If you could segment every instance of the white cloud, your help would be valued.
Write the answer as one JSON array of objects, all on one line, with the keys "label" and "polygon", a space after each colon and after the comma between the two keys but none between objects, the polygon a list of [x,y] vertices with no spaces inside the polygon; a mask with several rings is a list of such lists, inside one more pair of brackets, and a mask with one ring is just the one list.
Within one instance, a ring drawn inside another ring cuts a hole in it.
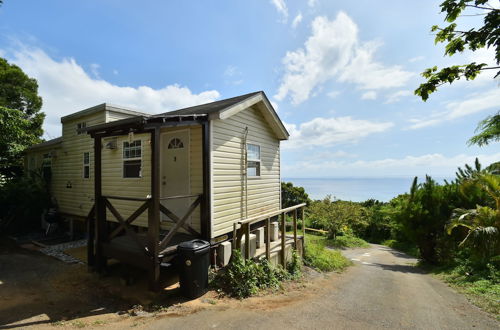
[{"label": "white cloud", "polygon": [[386,131],[394,125],[392,122],[373,122],[366,120],[353,119],[349,116],[345,117],[315,118],[310,121],[299,124],[301,125],[291,124],[285,124],[287,129],[290,134],[290,139],[283,142],[283,148],[291,149],[303,147],[307,148],[320,146],[323,147],[345,143],[354,143],[369,135]]},{"label": "white cloud", "polygon": [[423,56],[417,56],[415,57],[411,58],[407,61],[411,63],[412,63],[424,60],[426,58]]},{"label": "white cloud", "polygon": [[410,91],[406,90],[401,90],[399,91],[398,91],[388,95],[386,100],[385,103],[387,104],[394,103],[399,101],[404,97],[413,95],[414,94]]},{"label": "white cloud", "polygon": [[334,91],[336,90],[332,91],[326,94],[331,98],[333,99],[335,98],[342,93],[339,91]]},{"label": "white cloud", "polygon": [[94,78],[99,79],[101,79],[99,72],[100,66],[99,64],[93,63],[91,64],[90,65],[90,70],[94,77]]},{"label": "white cloud", "polygon": [[317,160],[324,161],[333,159],[344,158],[355,158],[359,156],[356,154],[350,153],[343,150],[339,150],[337,151],[329,151],[321,152],[311,155],[310,158],[312,160]]},{"label": "white cloud", "polygon": [[318,3],[318,0],[308,0],[308,5],[309,7],[313,7],[317,5],[316,4]]},{"label": "white cloud", "polygon": [[375,100],[377,97],[377,93],[374,91],[370,91],[363,93],[361,97],[364,100]]},{"label": "white cloud", "polygon": [[418,175],[422,179],[425,174],[440,176],[453,177],[457,167],[473,163],[477,156],[482,164],[488,165],[500,159],[500,153],[492,154],[484,154],[474,155],[460,154],[452,156],[446,156],[439,153],[414,156],[410,155],[400,158],[389,158],[374,160],[339,160],[334,156],[323,161],[311,160],[293,163],[286,163],[282,165],[283,176],[288,177],[302,177],[306,172],[309,177],[333,177],[337,176],[362,177],[412,176]]},{"label": "white cloud", "polygon": [[176,84],[168,85],[157,90],[147,86],[132,87],[118,86],[104,80],[92,77],[72,58],[65,58],[57,61],[40,49],[30,49],[21,45],[16,51],[6,51],[6,57],[18,66],[31,77],[37,79],[39,86],[39,93],[43,99],[43,110],[47,115],[44,125],[47,135],[53,137],[61,135],[60,117],[104,102],[108,102],[139,109],[149,113],[159,113],[180,108],[213,101],[221,96],[217,90],[210,90],[195,94],[189,88]]},{"label": "white cloud", "polygon": [[278,12],[281,16],[281,22],[286,23],[286,22],[288,18],[288,9],[286,4],[284,0],[271,0],[271,2],[275,7]]},{"label": "white cloud", "polygon": [[285,69],[281,84],[275,98],[281,101],[290,94],[293,104],[299,104],[305,101],[313,94],[313,90],[320,86],[327,81],[335,78],[339,81],[352,83],[363,89],[379,89],[403,86],[413,74],[404,70],[399,66],[387,66],[374,60],[374,53],[381,44],[374,42],[359,42],[358,37],[358,27],[346,13],[340,12],[332,22],[328,18],[321,16],[316,17],[312,23],[312,34],[305,43],[303,48],[287,52],[282,61]]},{"label": "white cloud", "polygon": [[295,18],[294,18],[292,23],[292,27],[295,28],[302,22],[303,18],[302,14],[300,11]]},{"label": "white cloud", "polygon": [[240,74],[240,73],[237,67],[233,65],[228,65],[225,70],[224,73],[225,76],[230,77],[234,76],[235,75]]},{"label": "white cloud", "polygon": [[445,105],[446,111],[439,112],[432,114],[428,117],[424,118],[413,118],[409,120],[412,124],[408,129],[417,129],[436,125],[446,121],[452,120],[494,108],[497,110],[500,104],[500,92],[498,88],[494,88],[483,92],[469,95],[464,99],[460,101],[453,101],[449,102]]}]

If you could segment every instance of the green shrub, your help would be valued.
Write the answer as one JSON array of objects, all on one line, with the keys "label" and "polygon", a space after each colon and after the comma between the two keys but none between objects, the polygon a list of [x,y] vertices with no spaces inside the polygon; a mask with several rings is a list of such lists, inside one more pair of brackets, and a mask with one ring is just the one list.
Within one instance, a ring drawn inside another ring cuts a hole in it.
[{"label": "green shrub", "polygon": [[292,250],[292,259],[287,265],[287,270],[291,277],[295,279],[300,277],[302,274],[302,268],[303,264],[302,257],[298,254],[296,250]]},{"label": "green shrub", "polygon": [[42,170],[37,171],[33,171],[24,176],[9,180],[0,186],[0,205],[3,205],[0,209],[0,232],[24,232],[36,229],[40,227],[40,221],[43,211],[49,208],[50,204],[50,196],[47,182],[43,177]]},{"label": "green shrub", "polygon": [[326,249],[324,243],[320,242],[314,243],[310,241],[308,245],[306,242],[304,261],[306,265],[316,269],[320,271],[340,271],[344,269],[352,263],[342,255],[340,251]]},{"label": "green shrub", "polygon": [[328,240],[327,244],[332,247],[339,248],[354,248],[358,247],[362,248],[366,248],[370,246],[366,241],[360,238],[348,235],[343,235],[345,236],[338,236],[333,240]]},{"label": "green shrub", "polygon": [[211,280],[211,285],[217,289],[221,290],[228,295],[242,299],[254,295],[264,289],[276,289],[280,287],[282,282],[287,280],[299,278],[301,276],[302,264],[300,257],[294,250],[292,254],[292,260],[287,266],[286,270],[280,265],[274,266],[266,259],[262,259],[257,261],[251,260],[245,260],[239,250],[233,250],[232,259],[228,266],[215,274]]}]

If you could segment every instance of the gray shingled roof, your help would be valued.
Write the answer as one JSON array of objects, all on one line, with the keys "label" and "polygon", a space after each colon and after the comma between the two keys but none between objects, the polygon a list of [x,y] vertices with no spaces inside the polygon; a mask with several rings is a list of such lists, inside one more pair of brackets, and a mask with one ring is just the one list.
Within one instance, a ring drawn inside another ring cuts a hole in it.
[{"label": "gray shingled roof", "polygon": [[62,137],[59,137],[57,138],[42,142],[38,144],[28,147],[27,150],[41,148],[49,146],[58,144],[62,142]]},{"label": "gray shingled roof", "polygon": [[252,96],[253,96],[263,92],[259,91],[257,92],[249,93],[235,97],[213,102],[196,106],[181,109],[160,114],[152,116],[157,117],[175,115],[190,115],[209,114],[217,112],[223,110],[247,99]]}]

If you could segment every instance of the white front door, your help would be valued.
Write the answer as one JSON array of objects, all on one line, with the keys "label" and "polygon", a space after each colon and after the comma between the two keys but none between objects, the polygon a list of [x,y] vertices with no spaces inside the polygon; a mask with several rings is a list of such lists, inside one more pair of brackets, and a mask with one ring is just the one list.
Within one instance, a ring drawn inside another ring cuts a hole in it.
[{"label": "white front door", "polygon": [[[185,195],[189,195],[190,191],[189,152],[189,130],[183,130],[181,131],[170,132],[162,134],[161,184],[161,193],[162,197],[168,197]],[[183,217],[189,206],[190,198],[181,198],[183,199],[163,200],[162,204],[179,218]],[[168,220],[163,214],[162,220]],[[188,223],[191,221],[188,219]]]}]

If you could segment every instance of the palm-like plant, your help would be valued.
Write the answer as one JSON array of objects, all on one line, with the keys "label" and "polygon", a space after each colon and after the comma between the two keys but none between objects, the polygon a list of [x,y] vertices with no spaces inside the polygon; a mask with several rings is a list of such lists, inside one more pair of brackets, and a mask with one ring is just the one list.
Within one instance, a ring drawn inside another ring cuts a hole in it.
[{"label": "palm-like plant", "polygon": [[476,188],[479,188],[486,193],[491,199],[491,206],[483,206],[477,205],[475,209],[455,209],[450,222],[446,227],[448,234],[451,234],[454,228],[463,227],[467,229],[467,233],[465,237],[458,246],[462,246],[466,244],[472,247],[474,253],[483,261],[487,261],[491,257],[500,253],[500,176],[483,172],[475,177],[462,182],[460,189],[464,195]]}]

